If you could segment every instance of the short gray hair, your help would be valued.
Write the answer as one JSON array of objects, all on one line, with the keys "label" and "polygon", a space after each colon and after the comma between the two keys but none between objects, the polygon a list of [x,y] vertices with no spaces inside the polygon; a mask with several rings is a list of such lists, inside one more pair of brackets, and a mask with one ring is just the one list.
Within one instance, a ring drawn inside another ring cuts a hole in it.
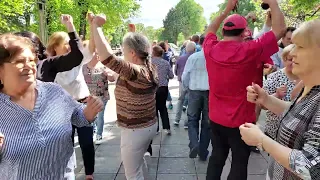
[{"label": "short gray hair", "polygon": [[149,41],[147,37],[139,33],[128,33],[124,36],[123,40],[123,44],[127,45],[128,47],[129,48],[134,51],[141,60],[147,60],[149,57],[151,53],[151,47]]},{"label": "short gray hair", "polygon": [[186,48],[186,52],[195,52],[196,48],[196,43],[191,41],[187,43]]}]

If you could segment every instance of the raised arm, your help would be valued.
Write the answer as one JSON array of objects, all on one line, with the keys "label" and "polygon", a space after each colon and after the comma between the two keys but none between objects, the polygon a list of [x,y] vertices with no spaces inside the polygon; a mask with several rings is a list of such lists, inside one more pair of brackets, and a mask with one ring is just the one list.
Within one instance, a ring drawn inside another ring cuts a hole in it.
[{"label": "raised arm", "polygon": [[95,16],[93,22],[93,29],[94,39],[97,51],[100,57],[101,63],[109,68],[124,78],[132,80],[132,79],[136,79],[139,72],[139,68],[138,68],[134,65],[126,61],[118,59],[113,55],[113,51],[111,47],[105,38],[105,37],[102,30],[102,26],[105,22],[107,18],[103,15],[99,16]]},{"label": "raised arm", "polygon": [[285,31],[286,27],[285,23],[284,16],[278,4],[277,0],[263,0],[263,2],[269,4],[271,10],[272,30],[274,33],[278,41],[279,40],[280,40],[282,36]]},{"label": "raised arm", "polygon": [[290,107],[291,103],[289,102],[284,101],[277,98],[272,95],[268,95],[267,92],[258,85],[256,84],[251,85],[253,86],[248,86],[247,89],[247,100],[250,102],[264,106],[267,109],[279,116],[280,115],[287,109]]},{"label": "raised arm", "polygon": [[82,44],[77,34],[74,26],[72,17],[69,15],[62,15],[62,22],[66,27],[67,28],[70,39],[69,43],[71,51],[70,52],[66,54],[61,56],[57,56],[47,59],[47,63],[51,64],[50,66],[55,73],[61,72],[68,71],[79,65],[82,61],[83,59],[83,55],[81,51],[82,47]]},{"label": "raised arm", "polygon": [[220,26],[220,25],[223,21],[234,8],[236,5],[238,1],[239,0],[228,0],[227,6],[226,7],[224,11],[222,11],[222,13],[211,22],[206,31],[206,35],[207,34],[211,33],[216,34]]}]

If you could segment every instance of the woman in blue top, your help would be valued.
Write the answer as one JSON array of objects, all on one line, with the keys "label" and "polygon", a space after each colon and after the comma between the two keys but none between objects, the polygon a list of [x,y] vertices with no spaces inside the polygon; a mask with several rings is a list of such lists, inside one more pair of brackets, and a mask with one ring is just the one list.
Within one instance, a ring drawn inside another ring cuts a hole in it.
[{"label": "woman in blue top", "polygon": [[73,146],[71,137],[72,129],[72,125],[80,127],[89,126],[90,122],[94,120],[97,113],[101,111],[103,106],[101,101],[95,97],[89,97],[85,106],[73,100],[71,96],[59,86],[55,84],[36,81],[36,68],[37,58],[34,47],[29,39],[9,34],[0,35],[0,136],[2,136],[0,143],[0,180],[43,180],[41,179],[51,180],[74,179],[74,166],[68,161],[73,153]]}]

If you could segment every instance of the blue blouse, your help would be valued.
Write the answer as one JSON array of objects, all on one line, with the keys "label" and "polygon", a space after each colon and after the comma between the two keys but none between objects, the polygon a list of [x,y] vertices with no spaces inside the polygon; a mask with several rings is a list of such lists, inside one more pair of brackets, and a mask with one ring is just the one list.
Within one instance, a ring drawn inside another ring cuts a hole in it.
[{"label": "blue blouse", "polygon": [[1,151],[0,172],[0,180],[58,180],[63,179],[66,172],[74,169],[74,167],[67,167],[68,162],[74,151],[71,137],[72,131],[72,125],[80,127],[89,126],[89,122],[85,118],[83,113],[84,105],[77,102],[64,90],[59,85],[52,83],[46,83],[37,81],[37,90],[38,94],[36,100],[35,106],[33,111],[28,110],[13,102],[10,99],[6,94],[0,93],[0,131],[4,136],[4,144]]}]

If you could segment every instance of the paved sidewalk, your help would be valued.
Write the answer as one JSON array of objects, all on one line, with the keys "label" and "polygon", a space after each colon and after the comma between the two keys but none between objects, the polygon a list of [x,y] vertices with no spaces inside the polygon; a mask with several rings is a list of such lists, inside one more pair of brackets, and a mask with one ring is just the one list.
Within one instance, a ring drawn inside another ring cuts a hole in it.
[{"label": "paved sidewalk", "polygon": [[[173,98],[174,109],[169,111],[169,115],[172,127],[172,135],[168,136],[164,133],[159,133],[154,140],[153,145],[153,149],[154,155],[148,163],[150,176],[150,180],[205,180],[207,166],[207,162],[201,162],[197,159],[192,159],[188,158],[189,149],[187,144],[189,143],[187,130],[183,129],[183,122],[182,120],[179,127],[175,127],[172,125],[175,115],[178,92],[178,83],[175,79],[170,82],[170,91]],[[106,119],[104,137],[105,141],[102,145],[96,146],[96,153],[95,180],[125,180],[124,171],[121,161],[120,152],[120,131],[115,124],[116,117],[115,110],[115,102],[113,92],[114,87],[112,84],[109,91],[112,99],[108,102],[105,118]],[[248,170],[249,174],[248,180],[264,180],[267,167],[267,158],[266,154],[258,154],[252,153],[251,157],[250,157]],[[78,167],[76,173],[79,180],[84,179],[84,172],[80,149],[79,146],[76,146],[77,160]],[[231,166],[231,156],[228,157],[221,179],[226,180]],[[262,125],[265,119],[264,114],[262,112],[261,123]],[[185,112],[182,119],[187,119]]]}]

